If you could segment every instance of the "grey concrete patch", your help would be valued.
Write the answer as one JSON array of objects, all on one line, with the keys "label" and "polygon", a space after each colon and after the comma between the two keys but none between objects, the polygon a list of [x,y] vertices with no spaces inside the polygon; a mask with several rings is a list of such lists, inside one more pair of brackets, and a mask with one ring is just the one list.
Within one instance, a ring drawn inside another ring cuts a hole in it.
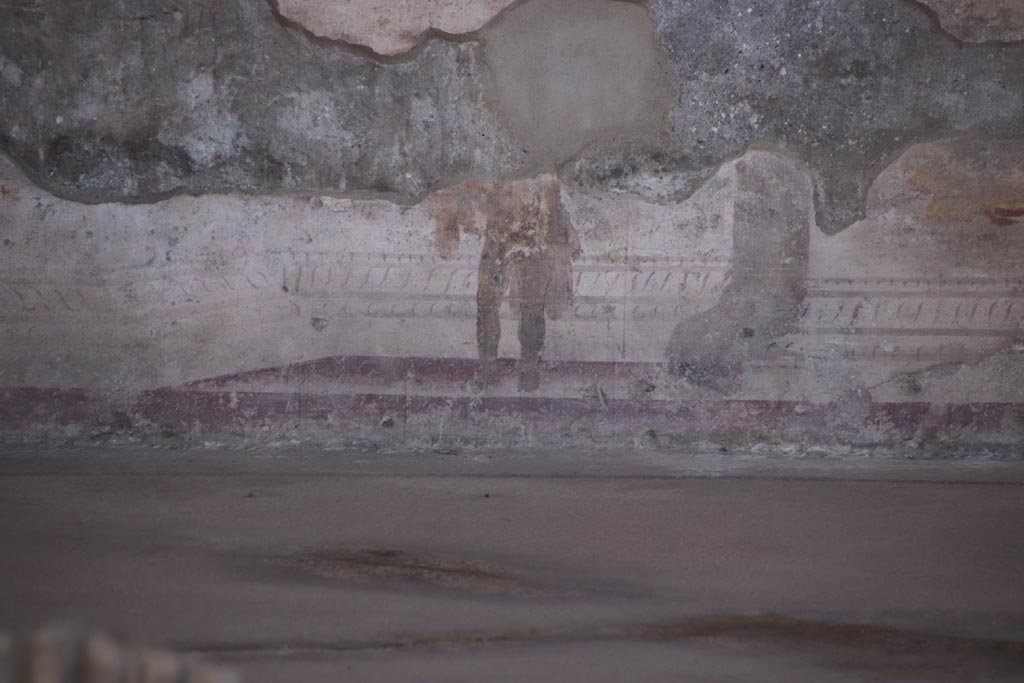
[{"label": "grey concrete patch", "polygon": [[490,70],[489,95],[495,107],[526,147],[530,161],[545,167],[567,161],[588,145],[606,142],[625,143],[640,138],[650,142],[665,129],[674,86],[669,63],[656,45],[653,27],[645,7],[641,3],[585,0],[532,0],[516,6],[483,32],[484,56]]}]

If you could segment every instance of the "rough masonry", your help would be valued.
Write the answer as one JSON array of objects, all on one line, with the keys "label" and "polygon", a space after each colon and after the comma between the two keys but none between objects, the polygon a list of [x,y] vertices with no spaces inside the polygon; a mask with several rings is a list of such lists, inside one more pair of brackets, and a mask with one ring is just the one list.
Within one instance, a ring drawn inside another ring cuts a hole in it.
[{"label": "rough masonry", "polygon": [[506,10],[469,42],[434,40],[399,64],[382,62],[329,41],[319,41],[284,20],[269,3],[234,0],[170,9],[156,0],[133,3],[130,10],[108,0],[71,4],[47,0],[18,0],[7,7],[3,30],[0,145],[34,178],[62,196],[87,201],[144,200],[179,192],[290,190],[393,193],[407,201],[458,177],[524,176],[566,162],[579,182],[643,189],[667,176],[672,196],[686,196],[722,162],[761,142],[778,146],[810,163],[816,172],[819,225],[832,234],[860,217],[868,184],[909,143],[959,133],[1016,137],[1024,126],[1020,83],[1024,77],[1024,46],[966,49],[936,30],[921,6],[902,0],[748,2],[660,0],[648,6],[610,0],[530,0]]}]

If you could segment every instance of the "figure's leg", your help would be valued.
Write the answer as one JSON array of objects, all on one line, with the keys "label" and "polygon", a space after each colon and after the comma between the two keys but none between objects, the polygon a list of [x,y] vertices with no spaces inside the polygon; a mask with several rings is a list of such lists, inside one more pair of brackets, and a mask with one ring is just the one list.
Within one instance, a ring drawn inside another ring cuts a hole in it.
[{"label": "figure's leg", "polygon": [[546,324],[544,306],[543,302],[525,302],[521,304],[518,332],[521,349],[521,364],[519,376],[519,390],[524,391],[535,391],[540,385],[540,360],[545,340]]},{"label": "figure's leg", "polygon": [[478,351],[480,362],[479,382],[485,386],[493,384],[496,380],[496,362],[500,338],[500,307],[503,294],[507,286],[505,272],[503,250],[488,238],[485,242],[478,272],[477,307],[477,322],[476,327]]}]

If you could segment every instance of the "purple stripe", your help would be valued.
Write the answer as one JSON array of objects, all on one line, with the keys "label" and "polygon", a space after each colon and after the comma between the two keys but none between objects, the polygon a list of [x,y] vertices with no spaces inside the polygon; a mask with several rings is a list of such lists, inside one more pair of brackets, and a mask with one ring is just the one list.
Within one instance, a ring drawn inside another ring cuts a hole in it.
[{"label": "purple stripe", "polygon": [[[187,428],[196,423],[212,429],[228,429],[265,424],[275,425],[296,420],[344,424],[375,428],[386,415],[400,426],[407,418],[445,412],[454,423],[479,416],[516,418],[547,429],[567,429],[575,420],[606,427],[674,434],[715,435],[754,439],[806,437],[830,441],[867,432],[883,434],[885,440],[940,436],[969,440],[973,437],[1008,436],[1024,432],[1024,403],[997,402],[952,404],[910,403],[873,403],[862,413],[844,413],[838,405],[774,400],[683,400],[679,401],[610,399],[603,402],[533,396],[494,397],[486,396],[411,396],[399,393],[315,394],[296,392],[249,392],[215,391],[194,387],[160,389],[142,393],[129,411],[163,427]],[[36,425],[99,425],[96,415],[116,425],[117,419],[104,399],[79,389],[15,387],[0,389],[0,424],[20,428]]]},{"label": "purple stripe", "polygon": [[[292,364],[280,367],[230,374],[192,382],[184,386],[192,388],[218,388],[237,383],[249,383],[261,381],[298,382],[308,379],[332,381],[355,381],[385,385],[406,379],[416,379],[426,381],[448,381],[462,383],[475,378],[480,362],[474,358],[377,357],[371,356],[338,356]],[[660,363],[626,362],[543,361],[542,374],[553,376],[572,376],[614,378],[628,378],[638,374],[664,371],[667,365]],[[505,358],[495,361],[498,376],[512,376],[515,372],[518,360]]]},{"label": "purple stripe", "polygon": [[1020,326],[1015,327],[991,329],[951,328],[887,328],[857,327],[835,328],[813,328],[805,331],[805,334],[816,335],[855,335],[859,336],[868,335],[891,336],[958,337],[1013,337],[1020,336],[1024,331]]},{"label": "purple stripe", "polygon": [[83,389],[38,388],[34,387],[0,387],[0,424],[15,426],[26,426],[34,424],[55,424],[64,425],[86,423],[89,418],[89,409],[98,403],[91,399]]},{"label": "purple stripe", "polygon": [[408,396],[400,394],[336,394],[318,395],[266,392],[218,392],[166,389],[147,393],[136,408],[154,421],[187,424],[196,420],[205,426],[221,428],[258,422],[295,419],[310,420],[379,420],[388,415],[399,422],[403,417],[428,415],[442,410],[463,419],[478,416],[519,418],[543,427],[585,418],[612,427],[654,429],[672,433],[730,434],[737,436],[809,436],[828,440],[857,433],[868,427],[875,427],[890,438],[926,437],[941,434],[961,435],[964,431],[999,431],[1005,428],[1007,415],[1021,420],[1024,427],[1024,403],[973,403],[969,404],[873,403],[864,415],[845,415],[837,405],[768,400],[640,401],[613,399],[600,403],[578,399],[539,397]]}]

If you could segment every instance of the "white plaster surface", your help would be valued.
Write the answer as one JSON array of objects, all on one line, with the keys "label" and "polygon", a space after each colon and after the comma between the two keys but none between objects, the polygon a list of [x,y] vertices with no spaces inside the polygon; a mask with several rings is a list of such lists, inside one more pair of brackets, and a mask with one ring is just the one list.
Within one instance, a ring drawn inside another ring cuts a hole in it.
[{"label": "white plaster surface", "polygon": [[[32,186],[13,166],[5,162],[0,175],[6,193],[0,207],[7,242],[0,254],[0,302],[5,314],[0,329],[4,344],[1,385],[120,386],[130,389],[163,385],[331,355],[475,357],[475,294],[482,239],[466,234],[450,258],[439,255],[433,220],[419,207],[406,208],[384,200],[228,196],[178,197],[149,205],[83,205],[58,199]],[[711,306],[723,284],[730,260],[729,197],[735,172],[730,165],[692,199],[680,205],[659,205],[628,197],[578,195],[583,253],[573,265],[575,305],[571,314],[550,323],[545,359],[658,361],[676,321]],[[502,350],[512,356],[518,349],[512,312],[504,310]]]}]

